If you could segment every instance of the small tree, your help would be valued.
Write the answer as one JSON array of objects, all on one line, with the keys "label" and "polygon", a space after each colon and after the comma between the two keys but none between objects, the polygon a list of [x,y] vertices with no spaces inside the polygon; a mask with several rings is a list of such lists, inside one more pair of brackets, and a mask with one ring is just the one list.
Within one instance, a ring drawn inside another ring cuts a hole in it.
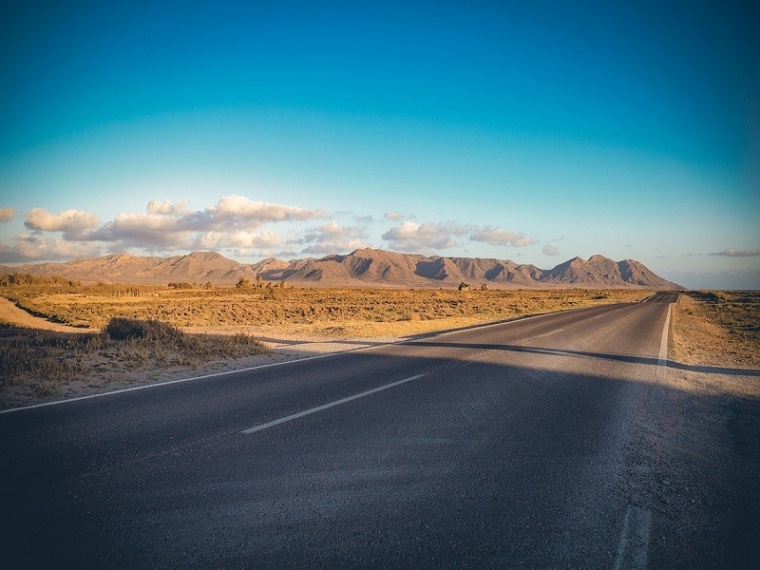
[{"label": "small tree", "polygon": [[245,278],[241,277],[237,283],[235,287],[240,289],[244,288],[251,288],[253,285],[250,279]]},{"label": "small tree", "polygon": [[469,291],[470,287],[470,285],[464,281],[459,284],[458,289],[460,291]]}]

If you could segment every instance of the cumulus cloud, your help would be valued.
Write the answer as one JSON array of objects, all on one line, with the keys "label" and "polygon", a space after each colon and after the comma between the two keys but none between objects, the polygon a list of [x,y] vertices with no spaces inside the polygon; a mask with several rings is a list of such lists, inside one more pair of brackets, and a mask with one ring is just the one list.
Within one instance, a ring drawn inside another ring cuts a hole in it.
[{"label": "cumulus cloud", "polygon": [[549,244],[548,244],[544,246],[542,250],[545,255],[550,256],[557,256],[559,253],[559,248],[556,246]]},{"label": "cumulus cloud", "polygon": [[2,207],[0,210],[0,223],[9,222],[13,217],[15,212],[13,208],[9,207]]},{"label": "cumulus cloud", "polygon": [[60,238],[47,238],[29,234],[19,234],[15,238],[11,246],[0,242],[0,263],[18,263],[44,261],[65,261],[73,258],[90,257],[95,257],[102,254],[100,247],[93,243],[70,241]]},{"label": "cumulus cloud", "polygon": [[53,214],[42,208],[35,208],[26,213],[26,220],[24,224],[26,228],[36,231],[59,232],[65,232],[73,234],[96,228],[99,223],[98,217],[94,214],[74,209],[69,209],[64,211],[59,214]]},{"label": "cumulus cloud", "polygon": [[406,252],[424,252],[432,250],[448,249],[459,245],[455,238],[464,235],[469,231],[467,227],[449,223],[424,223],[420,224],[410,221],[406,221],[384,233],[381,238],[390,243],[394,249]]},{"label": "cumulus cloud", "polygon": [[282,240],[281,236],[275,232],[267,231],[260,233],[255,233],[242,230],[230,233],[216,232],[207,232],[196,237],[190,249],[199,250],[235,250],[241,254],[245,254],[246,250],[257,249],[264,251],[270,251],[281,246]]},{"label": "cumulus cloud", "polygon": [[[322,210],[309,209],[288,205],[255,201],[243,196],[227,195],[202,210],[192,211],[187,201],[151,200],[143,212],[124,212],[102,225],[94,214],[72,209],[56,214],[41,208],[34,208],[27,213],[25,225],[33,235],[17,236],[15,244],[3,246],[2,252],[6,260],[50,260],[86,256],[99,252],[103,244],[108,244],[109,251],[122,251],[140,249],[158,253],[197,249],[236,249],[240,251],[252,249],[267,250],[281,246],[282,240],[279,234],[269,231],[261,231],[263,226],[272,223],[318,219],[326,217]],[[43,232],[62,232],[59,240],[44,240],[37,237]],[[12,216],[13,211],[8,209],[7,217]]]},{"label": "cumulus cloud", "polygon": [[270,249],[280,247],[281,243],[281,239],[280,235],[270,231],[263,232],[259,234],[246,231],[237,231],[226,237],[222,244],[223,247],[227,247],[243,249],[248,249],[252,248],[261,249]]},{"label": "cumulus cloud", "polygon": [[90,233],[87,238],[91,241],[119,242],[128,247],[144,248],[149,250],[179,248],[188,245],[193,232],[185,228],[181,217],[162,214],[138,213],[123,213],[116,216],[114,220],[105,224],[97,230]]},{"label": "cumulus cloud", "polygon": [[365,240],[367,236],[365,228],[358,226],[342,226],[336,222],[331,222],[327,224],[307,231],[303,238],[302,243],[309,245],[302,252],[310,254],[328,254],[346,252],[367,247]]},{"label": "cumulus cloud", "polygon": [[489,226],[486,226],[473,232],[469,239],[474,241],[485,242],[495,246],[504,246],[509,245],[515,247],[524,247],[536,243],[536,240],[522,233],[503,230]]},{"label": "cumulus cloud", "polygon": [[312,219],[324,216],[322,210],[311,210],[285,205],[254,201],[245,197],[232,195],[221,198],[216,204],[195,212],[189,211],[186,201],[178,202],[153,200],[148,205],[145,213],[123,213],[88,235],[89,240],[121,243],[129,247],[136,247],[150,250],[163,249],[189,249],[198,246],[208,249],[214,247],[256,248],[261,247],[268,248],[279,243],[280,239],[271,233],[257,234],[253,231],[266,223],[283,221]]},{"label": "cumulus cloud", "polygon": [[403,214],[393,211],[389,211],[384,214],[384,218],[387,220],[394,221],[399,221],[403,219],[404,218]]},{"label": "cumulus cloud", "polygon": [[292,220],[306,220],[325,217],[323,210],[311,210],[292,206],[255,201],[243,196],[231,195],[222,197],[214,206],[206,208],[206,212],[215,224],[231,222],[235,224],[260,224],[269,222]]},{"label": "cumulus cloud", "polygon": [[146,209],[148,214],[173,215],[184,215],[190,213],[189,206],[189,202],[184,200],[175,204],[170,200],[168,199],[164,201],[154,200],[150,201]]},{"label": "cumulus cloud", "polygon": [[760,249],[750,250],[737,250],[733,248],[723,250],[722,252],[711,253],[710,255],[718,256],[735,257],[756,257],[760,256]]}]

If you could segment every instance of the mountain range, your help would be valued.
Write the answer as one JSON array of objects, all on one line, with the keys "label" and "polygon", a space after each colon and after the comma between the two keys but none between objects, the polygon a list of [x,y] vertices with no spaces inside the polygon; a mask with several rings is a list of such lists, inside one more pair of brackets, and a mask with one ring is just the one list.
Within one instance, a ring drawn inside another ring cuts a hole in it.
[{"label": "mountain range", "polygon": [[287,261],[271,258],[252,264],[243,264],[213,252],[199,252],[166,258],[122,254],[58,263],[27,264],[13,267],[0,265],[0,274],[20,273],[48,277],[57,276],[85,283],[161,284],[173,282],[212,283],[218,285],[236,284],[241,278],[253,280],[259,277],[265,282],[286,282],[306,286],[340,287],[345,286],[396,287],[456,287],[463,282],[476,286],[486,285],[496,288],[641,288],[657,290],[671,290],[684,288],[658,276],[638,261],[628,259],[618,262],[600,255],[595,255],[586,260],[576,257],[545,271],[531,264],[518,264],[512,261],[489,258],[444,257],[397,253],[369,248],[355,251],[347,255],[332,255],[317,259],[311,258]]}]

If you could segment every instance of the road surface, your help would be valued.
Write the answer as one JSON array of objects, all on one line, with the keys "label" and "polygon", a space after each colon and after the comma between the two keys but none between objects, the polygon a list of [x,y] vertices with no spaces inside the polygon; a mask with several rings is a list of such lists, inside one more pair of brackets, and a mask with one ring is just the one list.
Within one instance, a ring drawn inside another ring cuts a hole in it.
[{"label": "road surface", "polygon": [[[711,524],[686,521],[680,502],[714,496],[699,486],[744,485],[733,470],[688,478],[683,466],[655,461],[657,424],[667,417],[666,340],[671,294],[635,304],[612,305],[543,316],[360,351],[0,414],[0,458],[3,558],[26,567],[126,568],[193,567],[296,568],[514,568],[663,568],[684,565],[738,567],[755,558],[753,530],[743,528],[756,514],[741,491],[698,512],[716,511]],[[669,489],[669,481],[691,481],[684,489]]]}]

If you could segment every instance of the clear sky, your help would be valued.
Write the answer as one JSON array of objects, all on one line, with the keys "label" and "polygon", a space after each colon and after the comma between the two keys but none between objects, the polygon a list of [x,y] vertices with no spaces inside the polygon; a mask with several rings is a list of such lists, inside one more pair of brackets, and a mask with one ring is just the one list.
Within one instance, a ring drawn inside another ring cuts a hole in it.
[{"label": "clear sky", "polygon": [[57,261],[121,252],[166,256],[210,249],[247,263],[272,255],[288,259],[347,252],[366,246],[403,252],[508,259],[548,269],[573,256],[639,260],[661,275],[691,288],[760,288],[760,12],[755,1],[445,2],[172,2],[28,1],[4,6],[0,28],[0,264]]}]

